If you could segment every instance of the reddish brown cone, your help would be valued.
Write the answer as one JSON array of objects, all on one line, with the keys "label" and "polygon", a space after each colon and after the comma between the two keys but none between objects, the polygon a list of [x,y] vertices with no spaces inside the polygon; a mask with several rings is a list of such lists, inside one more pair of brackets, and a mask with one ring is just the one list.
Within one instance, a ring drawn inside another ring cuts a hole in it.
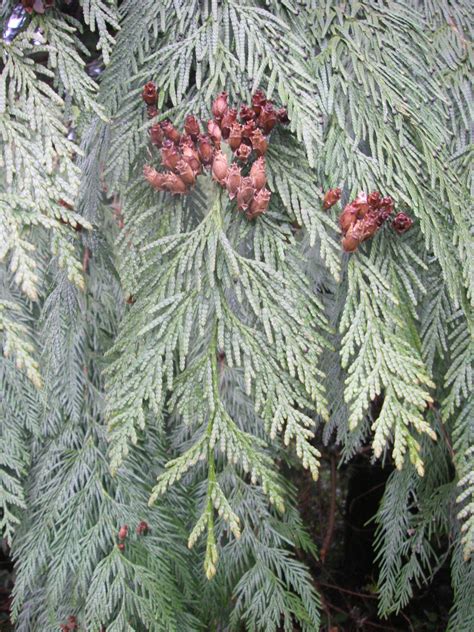
[{"label": "reddish brown cone", "polygon": [[230,131],[228,139],[228,143],[231,149],[234,151],[240,146],[242,139],[242,126],[238,123],[234,123]]},{"label": "reddish brown cone", "polygon": [[253,186],[257,191],[264,188],[266,184],[265,159],[264,157],[260,157],[253,163],[249,174],[252,181]]},{"label": "reddish brown cone", "polygon": [[197,146],[198,150],[199,157],[201,161],[204,165],[209,165],[212,161],[214,153],[214,148],[210,141],[209,137],[205,135],[201,134],[198,138]]},{"label": "reddish brown cone", "polygon": [[174,173],[170,172],[165,174],[164,183],[164,189],[175,195],[180,195],[186,193],[187,188],[184,182],[181,177]]},{"label": "reddish brown cone", "polygon": [[137,535],[141,536],[142,535],[146,535],[149,531],[149,526],[147,522],[145,521],[140,521],[138,525],[137,526],[136,531]]},{"label": "reddish brown cone", "polygon": [[373,236],[378,229],[379,225],[378,219],[376,215],[369,211],[365,216],[358,224],[358,229],[360,225],[361,241],[365,241]]},{"label": "reddish brown cone", "polygon": [[164,175],[149,165],[145,165],[143,171],[145,177],[152,187],[160,191],[164,190]]},{"label": "reddish brown cone", "polygon": [[337,203],[341,197],[341,193],[342,193],[340,188],[335,188],[327,191],[324,196],[323,208],[327,210]]},{"label": "reddish brown cone", "polygon": [[227,158],[222,151],[217,151],[214,157],[212,165],[212,178],[221,184],[224,185],[227,177],[228,171],[228,165]]},{"label": "reddish brown cone", "polygon": [[267,135],[272,131],[277,122],[277,114],[274,108],[272,103],[266,103],[261,112],[258,118],[258,124],[261,128],[264,134]]},{"label": "reddish brown cone", "polygon": [[357,209],[357,216],[359,219],[364,217],[369,209],[369,205],[366,193],[361,190],[353,202],[351,203],[353,207]]},{"label": "reddish brown cone", "polygon": [[158,94],[156,86],[154,82],[150,81],[144,85],[142,93],[142,98],[148,106],[153,106],[156,104]]},{"label": "reddish brown cone", "polygon": [[119,530],[118,535],[119,540],[125,540],[128,534],[128,526],[126,525],[122,525]]},{"label": "reddish brown cone", "polygon": [[252,149],[248,144],[242,143],[238,148],[235,153],[235,155],[239,161],[243,162],[247,161]]},{"label": "reddish brown cone", "polygon": [[342,240],[342,246],[345,252],[354,252],[359,245],[361,241],[361,237],[360,233],[357,229],[356,224],[352,224],[349,228]]},{"label": "reddish brown cone", "polygon": [[184,159],[181,159],[177,164],[176,169],[179,176],[186,186],[188,188],[192,187],[195,183],[196,179],[195,173],[188,162]]},{"label": "reddish brown cone", "polygon": [[267,139],[263,135],[260,129],[254,131],[251,138],[252,146],[258,156],[263,156],[266,152],[268,147],[268,143]]},{"label": "reddish brown cone", "polygon": [[399,212],[395,217],[392,223],[392,227],[398,234],[402,234],[409,230],[413,224],[413,220],[403,212]]},{"label": "reddish brown cone", "polygon": [[208,132],[216,147],[220,147],[221,137],[222,139],[222,133],[220,128],[217,122],[213,120],[208,121]]},{"label": "reddish brown cone", "polygon": [[247,105],[242,105],[240,110],[239,115],[242,121],[247,122],[254,119],[256,115],[254,110],[250,107]]},{"label": "reddish brown cone", "polygon": [[179,152],[172,140],[168,139],[164,139],[161,150],[162,162],[163,166],[169,169],[174,170],[177,164],[181,157]]},{"label": "reddish brown cone", "polygon": [[252,135],[257,128],[254,120],[253,120],[246,122],[242,127],[242,138],[248,140],[250,144]]},{"label": "reddish brown cone", "polygon": [[229,198],[233,199],[236,195],[241,183],[241,170],[235,162],[230,166],[226,180],[226,187],[229,194]]},{"label": "reddish brown cone", "polygon": [[252,106],[255,113],[258,116],[267,102],[266,96],[264,92],[259,88],[252,96]]},{"label": "reddish brown cone", "polygon": [[186,133],[195,141],[200,133],[200,127],[199,123],[197,119],[194,115],[190,114],[186,116],[184,127]]},{"label": "reddish brown cone", "polygon": [[352,203],[345,206],[343,211],[339,218],[339,224],[341,229],[343,233],[346,233],[352,225],[356,222],[357,218],[358,208]]},{"label": "reddish brown cone", "polygon": [[237,109],[229,108],[223,117],[220,125],[223,139],[227,139],[229,137],[231,130],[233,126],[236,121],[237,113]]},{"label": "reddish brown cone", "polygon": [[166,138],[172,141],[173,143],[178,144],[181,138],[181,135],[177,129],[173,125],[170,120],[166,120],[161,123],[162,129]]},{"label": "reddish brown cone", "polygon": [[156,123],[152,125],[149,131],[150,137],[152,144],[159,148],[162,146],[164,139],[164,134],[160,124]]},{"label": "reddish brown cone", "polygon": [[189,164],[195,175],[201,172],[201,163],[198,152],[195,149],[193,144],[189,145],[184,145],[182,148],[182,154],[185,161]]},{"label": "reddish brown cone", "polygon": [[237,193],[237,202],[238,208],[245,211],[249,206],[255,194],[255,190],[251,181],[250,177],[245,177],[247,178],[242,178],[240,187]]},{"label": "reddish brown cone", "polygon": [[212,113],[216,120],[221,120],[227,111],[228,109],[228,101],[227,103],[228,96],[226,92],[223,92],[217,96],[212,105]]},{"label": "reddish brown cone", "polygon": [[250,207],[246,214],[247,218],[251,220],[264,213],[265,213],[268,207],[271,195],[271,192],[267,189],[262,189],[257,192],[251,202]]}]

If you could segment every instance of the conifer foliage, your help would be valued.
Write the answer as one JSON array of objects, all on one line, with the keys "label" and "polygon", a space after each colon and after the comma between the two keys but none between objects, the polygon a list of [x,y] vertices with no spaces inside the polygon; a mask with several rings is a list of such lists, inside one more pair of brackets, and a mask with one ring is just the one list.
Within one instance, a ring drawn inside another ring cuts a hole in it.
[{"label": "conifer foliage", "polygon": [[381,617],[404,609],[420,585],[429,583],[442,560],[449,557],[454,596],[449,631],[468,632],[474,628],[471,589],[474,582],[474,408],[472,396],[474,255],[469,197],[472,191],[470,2],[258,0],[24,0],[1,5],[0,156],[0,331],[3,356],[0,363],[0,526],[17,564],[12,617],[19,632],[88,630],[92,632],[226,630],[313,632],[319,628],[321,603],[306,561],[318,554],[297,509],[296,491],[285,475],[289,467],[319,476],[321,441],[338,447],[343,463],[369,445],[375,458],[394,464],[377,515],[378,604]]}]

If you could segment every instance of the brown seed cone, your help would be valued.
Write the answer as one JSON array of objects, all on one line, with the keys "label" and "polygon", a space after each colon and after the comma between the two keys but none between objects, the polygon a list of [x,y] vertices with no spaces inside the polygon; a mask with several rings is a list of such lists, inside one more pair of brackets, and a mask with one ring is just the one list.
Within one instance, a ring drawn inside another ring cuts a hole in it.
[{"label": "brown seed cone", "polygon": [[243,162],[247,161],[252,149],[248,144],[242,143],[238,148],[235,153],[235,155],[239,161]]},{"label": "brown seed cone", "polygon": [[264,92],[259,88],[252,96],[252,107],[256,115],[258,116],[267,102],[266,96]]},{"label": "brown seed cone", "polygon": [[162,129],[166,138],[172,141],[173,143],[178,144],[181,138],[181,135],[177,129],[173,125],[170,120],[166,120],[161,123]]},{"label": "brown seed cone", "polygon": [[125,540],[128,534],[128,526],[126,525],[122,525],[119,530],[118,535],[119,540]]},{"label": "brown seed cone", "polygon": [[262,134],[261,130],[257,129],[252,134],[251,138],[252,146],[258,156],[262,156],[266,153],[268,146],[268,142],[266,138]]},{"label": "brown seed cone", "polygon": [[214,120],[210,120],[208,123],[208,132],[216,147],[220,148],[220,145],[222,137],[222,133],[219,124]]},{"label": "brown seed cone", "polygon": [[229,108],[222,118],[221,124],[220,126],[223,138],[226,139],[230,136],[231,130],[233,126],[236,121],[237,114],[237,110],[233,108]]},{"label": "brown seed cone", "polygon": [[162,146],[164,139],[164,134],[161,127],[159,123],[154,123],[149,130],[150,139],[153,145],[159,148]]},{"label": "brown seed cone", "polygon": [[367,197],[367,201],[371,209],[376,209],[378,208],[381,201],[381,196],[380,192],[376,191],[372,191]]},{"label": "brown seed cone", "polygon": [[255,193],[255,189],[252,184],[250,177],[242,178],[240,187],[237,193],[237,202],[238,208],[245,211],[249,206],[253,199]]},{"label": "brown seed cone", "polygon": [[402,234],[409,230],[413,224],[413,220],[403,212],[399,212],[395,217],[392,223],[392,227],[398,234]]},{"label": "brown seed cone", "polygon": [[245,123],[242,127],[242,138],[247,140],[250,141],[253,133],[257,129],[256,124],[254,120],[252,120]]},{"label": "brown seed cone", "polygon": [[250,107],[247,105],[242,105],[240,110],[239,115],[242,121],[247,122],[254,119],[256,115],[254,110]]},{"label": "brown seed cone", "polygon": [[149,165],[145,165],[143,171],[145,177],[152,187],[160,191],[164,190],[164,175]]},{"label": "brown seed cone", "polygon": [[362,219],[365,215],[369,209],[369,205],[367,196],[365,192],[361,191],[357,196],[351,203],[353,207],[357,209],[357,218]]},{"label": "brown seed cone", "polygon": [[136,531],[137,535],[146,535],[149,531],[149,526],[147,522],[145,521],[140,521],[137,526]]},{"label": "brown seed cone", "polygon": [[275,126],[277,122],[277,114],[274,108],[272,103],[266,103],[261,112],[258,118],[258,125],[262,130],[265,135],[269,134]]},{"label": "brown seed cone", "polygon": [[260,215],[266,212],[270,201],[271,193],[268,189],[262,189],[257,192],[251,202],[250,207],[246,214],[247,218],[251,220]]},{"label": "brown seed cone", "polygon": [[236,196],[238,190],[241,184],[241,170],[236,163],[232,163],[229,168],[228,174],[226,180],[226,187],[229,194],[229,198],[232,199]]},{"label": "brown seed cone", "polygon": [[147,106],[147,117],[151,119],[158,115],[158,110],[156,106]]},{"label": "brown seed cone", "polygon": [[165,190],[166,190],[175,195],[179,195],[183,194],[187,192],[187,188],[184,182],[181,177],[174,173],[170,172],[165,174],[164,184]]},{"label": "brown seed cone", "polygon": [[339,224],[342,232],[345,234],[354,223],[356,222],[357,218],[358,209],[351,203],[346,206],[343,211],[339,218]]},{"label": "brown seed cone", "polygon": [[230,131],[228,138],[228,143],[233,152],[240,146],[242,139],[242,126],[238,123],[234,123]]},{"label": "brown seed cone", "polygon": [[212,178],[224,186],[227,176],[228,172],[228,163],[226,155],[221,151],[217,151],[215,154],[212,165]]},{"label": "brown seed cone", "polygon": [[195,141],[200,133],[200,127],[199,123],[197,119],[194,115],[190,114],[186,116],[184,127],[186,133]]},{"label": "brown seed cone", "polygon": [[156,86],[154,82],[150,81],[144,85],[142,93],[142,98],[148,106],[153,106],[156,104],[158,94]]},{"label": "brown seed cone", "polygon": [[198,138],[197,146],[198,150],[199,157],[201,161],[204,165],[208,165],[212,162],[214,154],[214,148],[208,136],[201,134]]},{"label": "brown seed cone", "polygon": [[337,203],[341,197],[341,193],[342,193],[340,188],[335,188],[327,191],[324,196],[323,208],[327,210]]},{"label": "brown seed cone", "polygon": [[379,217],[379,225],[382,225],[388,218],[394,210],[394,202],[391,197],[387,196],[382,198],[379,203],[378,207]]},{"label": "brown seed cone", "polygon": [[216,120],[220,121],[228,110],[228,101],[227,103],[228,95],[226,92],[222,92],[217,96],[212,105],[212,113]]},{"label": "brown seed cone", "polygon": [[184,159],[181,159],[177,164],[176,170],[179,176],[186,186],[188,188],[192,187],[195,183],[196,179],[195,173],[188,162]]},{"label": "brown seed cone", "polygon": [[199,155],[194,146],[186,145],[182,147],[182,155],[185,160],[191,167],[195,175],[201,172],[202,167],[201,162]]},{"label": "brown seed cone", "polygon": [[165,139],[162,146],[161,150],[162,162],[163,166],[169,169],[174,170],[177,164],[181,157],[180,153],[177,148],[174,144],[170,139]]},{"label": "brown seed cone", "polygon": [[260,157],[253,163],[249,174],[252,181],[253,186],[257,191],[263,189],[266,184],[265,157]]},{"label": "brown seed cone", "polygon": [[362,220],[358,221],[358,229],[360,226],[361,241],[365,241],[371,238],[375,234],[379,227],[378,217],[377,217],[376,213],[369,211]]},{"label": "brown seed cone", "polygon": [[354,252],[359,245],[361,241],[358,236],[356,230],[356,234],[354,234],[353,226],[351,226],[346,234],[342,240],[342,246],[345,252]]}]

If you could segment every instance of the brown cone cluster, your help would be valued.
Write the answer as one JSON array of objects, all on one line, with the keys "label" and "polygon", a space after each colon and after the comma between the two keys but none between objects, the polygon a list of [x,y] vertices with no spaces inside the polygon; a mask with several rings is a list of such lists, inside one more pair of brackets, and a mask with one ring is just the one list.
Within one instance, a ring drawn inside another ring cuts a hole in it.
[{"label": "brown cone cluster", "polygon": [[402,234],[409,230],[413,224],[413,220],[403,212],[399,212],[395,217],[392,222],[392,227],[398,234]]},{"label": "brown cone cluster", "polygon": [[[378,191],[374,191],[368,195],[364,192],[360,192],[354,200],[345,206],[339,218],[339,223],[342,233],[342,247],[347,252],[354,252],[362,242],[371,238],[382,226],[394,211],[394,203],[391,197],[382,197]],[[403,212],[399,212],[393,220],[391,226],[399,234],[403,234],[411,228],[413,220]],[[324,209],[329,209],[341,199],[341,188],[327,190],[324,196],[323,205]]]},{"label": "brown cone cluster", "polygon": [[[157,190],[179,195],[186,194],[194,185],[198,176],[208,170],[215,181],[228,192],[229,198],[236,201],[238,209],[243,212],[250,221],[268,210],[271,193],[266,187],[265,155],[269,141],[269,135],[277,124],[290,122],[285,108],[276,109],[260,89],[253,95],[251,104],[243,104],[239,110],[229,107],[227,93],[223,92],[217,96],[212,105],[213,118],[204,127],[192,113],[186,117],[183,132],[178,131],[169,120],[154,124],[150,129],[150,141],[160,150],[163,172],[149,165],[144,166],[144,175],[152,187]],[[143,87],[142,97],[147,106],[147,112],[150,117],[156,116],[157,90],[154,82],[149,82]],[[231,160],[222,149],[222,143],[227,143],[232,153]]]},{"label": "brown cone cluster", "polygon": [[61,632],[72,632],[79,629],[78,626],[77,620],[75,616],[69,616],[66,623],[65,624],[61,624],[60,627]]},{"label": "brown cone cluster", "polygon": [[378,191],[374,191],[368,195],[364,192],[360,192],[356,198],[351,202],[347,204],[339,218],[339,224],[343,235],[342,244],[343,249],[347,252],[354,252],[361,243],[371,238],[385,222],[393,211],[394,207],[394,203],[391,197],[382,197]]},{"label": "brown cone cluster", "polygon": [[118,538],[119,542],[117,546],[120,551],[124,551],[125,549],[125,545],[124,540],[127,538],[128,534],[128,526],[126,525],[122,525],[119,529],[118,534]]},{"label": "brown cone cluster", "polygon": [[26,12],[30,14],[35,13],[40,14],[44,14],[46,10],[52,8],[54,5],[55,0],[22,0],[22,5]]},{"label": "brown cone cluster", "polygon": [[148,523],[145,521],[140,521],[137,526],[136,528],[136,532],[139,536],[148,534],[150,529]]}]

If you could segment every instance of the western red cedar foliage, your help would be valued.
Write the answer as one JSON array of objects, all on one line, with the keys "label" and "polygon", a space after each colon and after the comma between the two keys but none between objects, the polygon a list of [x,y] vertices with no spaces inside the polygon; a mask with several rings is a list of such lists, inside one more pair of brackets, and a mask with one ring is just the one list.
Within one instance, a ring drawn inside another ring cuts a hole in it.
[{"label": "western red cedar foliage", "polygon": [[284,472],[306,468],[317,479],[321,446],[336,443],[345,464],[367,445],[375,458],[394,465],[376,516],[379,614],[384,617],[407,606],[418,584],[429,583],[441,560],[449,556],[454,597],[449,630],[467,632],[474,628],[472,603],[474,522],[472,360],[473,263],[470,204],[472,143],[469,134],[472,61],[469,2],[315,2],[311,0],[123,0],[2,2],[0,113],[2,172],[0,179],[0,328],[2,339],[0,441],[0,523],[17,565],[12,617],[19,632],[65,630],[150,631],[319,629],[320,602],[308,567],[294,551],[317,554],[298,511],[296,493]]}]

